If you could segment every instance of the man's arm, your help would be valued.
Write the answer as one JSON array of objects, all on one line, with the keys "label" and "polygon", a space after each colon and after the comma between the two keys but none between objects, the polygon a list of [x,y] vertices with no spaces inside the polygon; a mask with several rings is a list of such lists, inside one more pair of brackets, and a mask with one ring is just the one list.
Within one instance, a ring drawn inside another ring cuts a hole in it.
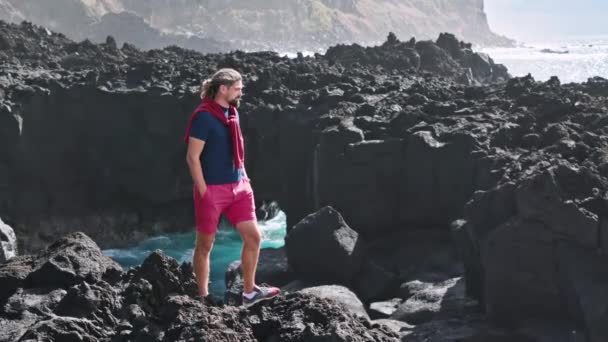
[{"label": "man's arm", "polygon": [[200,160],[200,156],[203,150],[205,143],[205,141],[196,138],[190,137],[189,138],[187,153],[187,157],[186,158],[193,181],[201,196],[202,197],[206,190],[207,186],[204,179],[202,168]]}]

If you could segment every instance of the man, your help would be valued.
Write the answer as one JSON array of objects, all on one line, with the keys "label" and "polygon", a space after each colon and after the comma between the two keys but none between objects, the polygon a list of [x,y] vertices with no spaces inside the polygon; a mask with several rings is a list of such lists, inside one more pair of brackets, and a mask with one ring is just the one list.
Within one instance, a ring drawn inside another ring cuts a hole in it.
[{"label": "man", "polygon": [[243,304],[249,306],[259,301],[275,297],[280,293],[279,288],[258,286],[254,283],[260,248],[261,235],[257,224],[253,191],[245,171],[243,140],[239,124],[239,118],[236,109],[240,104],[243,86],[241,75],[235,69],[222,69],[203,82],[201,94],[202,103],[195,111],[188,124],[184,140],[188,143],[187,162],[194,183],[193,192],[197,233],[196,246],[193,258],[194,269],[200,295],[204,297],[208,296],[208,288],[210,264],[210,256],[221,213],[238,230],[244,243],[241,258],[244,281]]}]

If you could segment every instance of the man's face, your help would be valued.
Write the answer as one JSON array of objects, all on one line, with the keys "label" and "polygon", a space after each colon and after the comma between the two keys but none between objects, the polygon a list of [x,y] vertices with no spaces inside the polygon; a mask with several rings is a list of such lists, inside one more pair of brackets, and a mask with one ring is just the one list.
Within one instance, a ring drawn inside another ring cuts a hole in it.
[{"label": "man's face", "polygon": [[240,100],[242,95],[243,87],[242,81],[237,81],[239,82],[236,82],[232,85],[228,87],[224,87],[225,89],[225,94],[224,92],[225,99],[229,104],[238,108],[240,105]]}]

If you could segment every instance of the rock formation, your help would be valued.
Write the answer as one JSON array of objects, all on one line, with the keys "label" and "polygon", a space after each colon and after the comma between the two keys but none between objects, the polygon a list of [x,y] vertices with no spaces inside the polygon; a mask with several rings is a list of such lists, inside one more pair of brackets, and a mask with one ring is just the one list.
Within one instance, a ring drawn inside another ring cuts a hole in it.
[{"label": "rock formation", "polygon": [[17,240],[14,231],[10,226],[6,224],[0,219],[0,263],[8,260],[12,258],[17,255]]},{"label": "rock formation", "polygon": [[[460,53],[456,55],[429,41],[401,42],[392,34],[383,46],[364,48],[356,45],[332,47],[325,56],[290,59],[268,52],[247,54],[203,55],[176,47],[145,52],[128,45],[118,48],[111,36],[100,46],[87,41],[75,43],[63,36],[29,24],[17,26],[2,24],[0,57],[3,63],[0,77],[0,90],[4,95],[0,109],[0,189],[0,209],[6,222],[13,226],[26,251],[43,247],[59,235],[78,230],[84,231],[104,248],[126,243],[154,233],[186,230],[192,223],[191,180],[183,160],[186,147],[180,142],[187,120],[198,100],[197,92],[201,80],[220,66],[234,66],[244,73],[248,90],[242,109],[248,167],[260,203],[275,201],[287,212],[291,225],[324,204],[336,203],[351,219],[363,231],[373,219],[394,221],[390,215],[378,217],[401,205],[393,199],[395,187],[366,211],[349,210],[331,187],[340,187],[347,178],[335,183],[331,177],[357,175],[357,168],[343,174],[334,153],[342,151],[344,143],[355,143],[346,150],[384,148],[386,154],[401,149],[401,143],[389,136],[409,127],[400,121],[418,122],[424,119],[424,112],[409,114],[407,102],[433,114],[458,110],[458,105],[435,102],[422,94],[428,89],[437,89],[446,100],[452,91],[440,87],[457,81],[467,85],[503,80],[509,77],[504,67],[471,51],[468,45],[457,41],[453,35],[442,35],[441,41],[451,39]],[[347,191],[380,191],[375,184],[369,183],[367,188],[352,188]],[[468,193],[462,189],[451,202],[464,201]],[[396,177],[402,170],[399,164],[391,169]],[[393,119],[394,129],[386,129]],[[404,51],[411,58],[403,60]]]},{"label": "rock formation", "polygon": [[249,308],[215,304],[196,296],[197,289],[190,264],[178,265],[176,261],[159,252],[154,252],[139,266],[126,272],[110,259],[101,255],[101,251],[93,241],[82,233],[73,233],[58,240],[45,251],[37,255],[20,256],[0,265],[0,327],[0,341],[44,340],[49,341],[81,340],[86,341],[172,341],[189,339],[207,341],[305,341],[324,339],[334,341],[397,341],[397,334],[385,326],[377,323],[372,326],[369,321],[343,310],[335,301],[311,294],[298,293],[275,299],[265,306],[257,305]]},{"label": "rock formation", "polygon": [[50,0],[42,2],[31,0],[0,0],[0,19],[17,23],[23,19],[45,26],[51,30],[65,33],[69,37],[78,41],[89,39],[95,42],[104,42],[106,35],[113,35],[119,44],[128,42],[144,49],[159,48],[173,45],[205,52],[230,51],[237,48],[249,51],[263,49],[283,52],[314,51],[344,42],[350,42],[368,45],[381,42],[389,31],[394,31],[400,36],[415,36],[419,39],[432,39],[442,32],[451,32],[468,41],[486,45],[499,45],[512,44],[511,40],[493,33],[489,28],[482,0],[463,0],[455,1],[431,0],[422,2],[411,0],[397,2],[389,0],[376,1],[368,0],[301,0],[279,1],[258,0],[216,1],[184,0],[176,1],[164,0]]},{"label": "rock formation", "polygon": [[[180,142],[188,116],[196,104],[200,80],[221,66],[235,67],[244,74],[247,91],[241,110],[246,143],[247,168],[260,203],[275,201],[287,213],[290,240],[311,241],[303,231],[320,232],[324,245],[340,245],[334,264],[354,262],[336,278],[311,276],[301,265],[306,254],[296,248],[277,271],[264,272],[284,282],[287,295],[271,303],[275,317],[260,308],[254,321],[229,325],[239,336],[301,339],[330,333],[339,341],[344,332],[328,322],[343,318],[346,333],[357,335],[364,325],[373,340],[392,335],[373,323],[367,326],[355,316],[339,318],[333,314],[358,306],[351,293],[362,303],[371,319],[379,319],[406,341],[459,339],[463,341],[606,341],[607,288],[606,228],[608,80],[597,77],[580,84],[561,84],[557,78],[537,83],[532,77],[510,78],[506,69],[448,33],[433,41],[401,41],[393,34],[380,46],[336,45],[324,55],[288,59],[269,52],[204,55],[175,47],[141,52],[129,44],[119,48],[110,36],[104,44],[77,43],[37,26],[0,24],[0,217],[14,228],[25,252],[36,250],[72,231],[83,231],[104,247],[158,233],[192,229],[191,182],[184,162],[185,146]],[[39,256],[17,256],[2,266],[3,300],[16,306],[38,303],[23,317],[3,306],[10,331],[23,332],[23,319],[32,323],[28,338],[42,331],[85,331],[100,338],[117,331],[129,336],[135,331],[159,339],[160,331],[173,338],[201,331],[202,310],[187,294],[192,284],[189,269],[155,255],[129,276],[127,290],[115,288],[126,277],[108,262],[76,271],[78,245],[66,249],[75,256],[63,260],[56,244]],[[302,306],[301,312],[322,320],[318,330],[284,313],[307,301],[318,304],[297,290],[310,288],[317,298],[334,298],[329,320]],[[121,316],[110,292],[127,291],[130,311]],[[72,313],[62,300],[82,301],[85,296],[88,310]],[[152,272],[168,285],[157,287],[140,272]],[[45,292],[32,285],[42,278],[57,292]],[[230,307],[221,314],[236,318],[238,309]],[[209,336],[226,336],[221,324]],[[56,315],[42,321],[33,316],[46,313]],[[41,277],[50,270],[57,271],[58,277]],[[151,323],[150,315],[163,318],[161,323]],[[275,324],[282,320],[298,330]],[[135,323],[121,325],[119,316]],[[76,322],[66,316],[90,319]]]}]

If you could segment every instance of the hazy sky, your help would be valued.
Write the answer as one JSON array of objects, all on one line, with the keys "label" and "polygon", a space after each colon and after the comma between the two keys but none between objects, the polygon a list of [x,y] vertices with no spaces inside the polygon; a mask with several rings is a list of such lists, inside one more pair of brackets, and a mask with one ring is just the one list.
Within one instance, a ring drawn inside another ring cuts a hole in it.
[{"label": "hazy sky", "polygon": [[495,32],[523,41],[557,39],[564,36],[581,35],[608,35],[608,0],[484,0],[485,8],[491,29]]}]

